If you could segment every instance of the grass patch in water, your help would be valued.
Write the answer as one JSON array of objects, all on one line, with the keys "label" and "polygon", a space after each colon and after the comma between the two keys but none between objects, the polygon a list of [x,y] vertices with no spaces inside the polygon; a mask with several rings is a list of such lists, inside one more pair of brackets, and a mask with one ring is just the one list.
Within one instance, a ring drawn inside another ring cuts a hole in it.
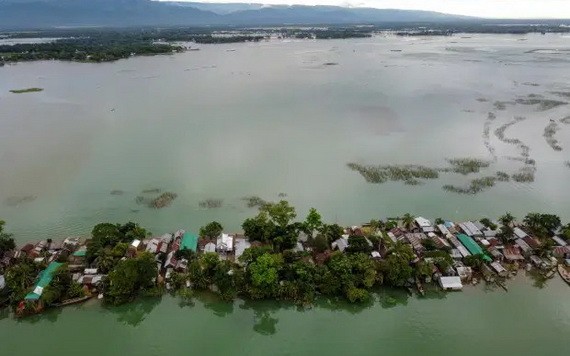
[{"label": "grass patch in water", "polygon": [[478,173],[481,168],[485,168],[489,167],[490,163],[489,161],[472,158],[456,158],[452,159],[447,159],[448,163],[452,166],[451,170],[456,173],[459,173],[465,175],[472,173]]},{"label": "grass patch in water", "polygon": [[209,209],[213,209],[222,207],[223,203],[223,200],[221,199],[205,199],[207,200],[200,201],[199,204],[200,208]]},{"label": "grass patch in water", "polygon": [[447,191],[462,194],[476,194],[488,189],[494,186],[496,181],[497,181],[497,177],[493,176],[486,177],[478,178],[472,180],[467,187],[462,187],[451,185],[446,185],[442,188]]},{"label": "grass patch in water", "polygon": [[370,165],[363,165],[355,163],[348,163],[347,165],[351,170],[359,172],[365,179],[369,183],[381,184],[390,181],[402,181],[406,184],[411,185],[417,185],[421,184],[420,179],[435,179],[439,178],[439,169],[418,165],[380,165],[376,166]]},{"label": "grass patch in water", "polygon": [[520,98],[515,101],[517,104],[526,105],[538,105],[538,109],[541,111],[546,111],[557,107],[562,105],[566,105],[569,103],[561,101],[549,99],[539,98],[535,96],[530,96],[524,99]]},{"label": "grass patch in water", "polygon": [[43,88],[31,87],[33,88],[17,89],[10,90],[11,93],[18,94],[29,93],[36,92],[40,92],[44,90]]},{"label": "grass patch in water", "polygon": [[248,208],[256,208],[254,207],[260,208],[268,204],[268,202],[261,198],[257,196],[248,196],[241,199],[245,201]]},{"label": "grass patch in water", "polygon": [[559,145],[558,140],[554,137],[558,130],[559,130],[559,126],[556,122],[552,121],[551,120],[550,124],[545,127],[544,131],[543,136],[546,140],[546,141],[551,148],[556,151],[562,151],[562,147]]}]

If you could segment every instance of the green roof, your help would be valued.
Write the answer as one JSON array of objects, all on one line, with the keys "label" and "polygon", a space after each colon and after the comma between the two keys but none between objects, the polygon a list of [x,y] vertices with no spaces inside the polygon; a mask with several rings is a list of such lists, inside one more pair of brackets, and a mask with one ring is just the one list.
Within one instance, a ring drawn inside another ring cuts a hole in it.
[{"label": "green roof", "polygon": [[86,251],[84,248],[83,250],[79,250],[74,252],[73,255],[73,256],[80,257],[85,257],[86,255]]},{"label": "green roof", "polygon": [[[34,291],[35,291],[37,287],[45,288],[51,281],[55,272],[62,264],[57,262],[51,262],[46,269],[41,272],[38,281],[34,287]],[[41,295],[34,292],[29,292],[25,297],[25,300],[38,300]]]},{"label": "green roof", "polygon": [[487,256],[480,246],[470,237],[464,234],[458,234],[457,237],[461,242],[469,251],[472,255],[481,254],[484,256],[484,260],[491,263],[492,259],[488,256]]},{"label": "green roof", "polygon": [[191,250],[195,252],[197,251],[198,236],[187,232],[185,232],[182,238],[179,250],[187,249]]}]

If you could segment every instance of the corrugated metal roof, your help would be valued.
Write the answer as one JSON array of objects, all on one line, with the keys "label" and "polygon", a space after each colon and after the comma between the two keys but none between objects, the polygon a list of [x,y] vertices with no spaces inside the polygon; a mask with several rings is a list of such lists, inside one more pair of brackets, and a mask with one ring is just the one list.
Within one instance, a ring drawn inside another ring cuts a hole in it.
[{"label": "corrugated metal roof", "polygon": [[475,255],[478,254],[483,254],[485,260],[489,262],[491,261],[491,257],[490,259],[484,252],[480,246],[470,237],[464,234],[458,234],[457,237],[461,242],[469,251],[471,253]]},{"label": "corrugated metal roof", "polygon": [[57,262],[51,262],[45,270],[40,273],[40,277],[35,287],[33,292],[27,294],[24,299],[27,300],[38,300],[42,294],[43,290],[51,281],[55,272],[62,264]]},{"label": "corrugated metal roof", "polygon": [[187,249],[191,250],[195,252],[196,252],[197,248],[198,236],[195,235],[187,232],[185,232],[182,237],[182,239],[179,248],[180,250]]}]

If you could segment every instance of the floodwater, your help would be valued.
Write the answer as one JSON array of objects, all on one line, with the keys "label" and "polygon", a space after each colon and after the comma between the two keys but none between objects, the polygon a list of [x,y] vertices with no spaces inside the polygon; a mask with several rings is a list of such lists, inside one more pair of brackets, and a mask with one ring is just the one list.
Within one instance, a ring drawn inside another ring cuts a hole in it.
[{"label": "floodwater", "polygon": [[248,302],[222,303],[206,296],[199,296],[189,303],[170,297],[164,297],[160,300],[141,300],[120,308],[104,308],[96,301],[51,311],[39,317],[15,320],[6,315],[0,315],[0,339],[2,354],[11,355],[178,355],[190,353],[204,355],[457,355],[465,356],[493,355],[510,355],[531,356],[545,354],[556,356],[567,355],[570,330],[570,303],[567,297],[569,287],[557,276],[541,289],[534,286],[528,278],[520,276],[508,283],[509,293],[501,289],[489,290],[484,286],[466,287],[463,292],[432,294],[425,298],[409,297],[405,292],[386,290],[379,292],[373,305],[353,306],[322,301],[309,310],[299,310],[294,306],[272,302]]},{"label": "floodwater", "polygon": [[[570,114],[570,106],[563,105],[542,112],[536,105],[506,105],[505,110],[496,110],[494,101],[512,101],[533,94],[562,100],[555,92],[570,92],[570,59],[563,49],[570,49],[570,38],[563,36],[477,36],[469,38],[405,38],[385,37],[340,41],[298,41],[204,46],[198,51],[170,56],[142,57],[102,64],[51,62],[21,63],[0,68],[0,216],[19,242],[86,234],[95,223],[137,221],[157,234],[181,228],[193,230],[215,218],[232,231],[255,210],[246,208],[242,197],[254,195],[273,201],[283,192],[303,216],[312,205],[321,211],[325,220],[347,224],[409,212],[419,215],[457,219],[499,215],[508,210],[519,216],[529,211],[549,211],[570,219],[570,169],[563,164],[570,159],[570,125],[557,121]],[[103,308],[97,301],[52,311],[38,317],[18,321],[0,313],[0,353],[8,355],[125,355],[229,354],[234,355],[411,355],[420,352],[427,355],[567,355],[570,331],[568,288],[557,276],[541,288],[521,275],[508,283],[509,292],[467,286],[463,292],[434,295],[421,299],[390,290],[378,293],[375,304],[357,307],[323,302],[303,312],[287,304],[239,301],[230,305],[202,295],[186,306],[174,297],[141,301],[119,308]],[[451,174],[415,187],[399,183],[369,184],[345,163],[445,165],[445,158],[474,157],[491,160],[490,146],[498,158],[487,170],[514,173],[521,164],[506,157],[519,155],[518,147],[499,141],[493,132],[517,116],[527,117],[506,129],[505,136],[523,141],[536,163],[535,183],[501,183],[477,195],[462,195],[442,190],[444,184],[467,184],[471,177]],[[135,198],[153,187],[179,194],[172,206],[157,211],[138,204]],[[555,136],[563,151],[554,151],[542,135],[551,118],[560,124]],[[222,208],[201,209],[198,202],[207,199],[223,199]],[[43,92],[12,94],[8,90],[41,87]],[[487,146],[483,136],[485,125],[491,125]],[[486,124],[491,111],[498,117]]]},{"label": "floodwater", "polygon": [[[570,93],[570,37],[562,35],[477,35],[471,36],[402,38],[381,36],[368,39],[316,41],[275,41],[251,44],[201,45],[199,50],[169,56],[137,57],[112,63],[94,64],[48,61],[7,65],[0,69],[0,216],[19,242],[88,234],[94,223],[137,221],[157,234],[181,228],[194,231],[209,221],[218,220],[230,231],[239,230],[242,220],[256,213],[241,198],[253,195],[272,201],[284,192],[302,217],[314,205],[328,222],[354,224],[409,212],[427,217],[457,219],[488,216],[494,218],[508,210],[520,217],[530,211],[552,212],[570,219],[570,169],[563,163],[570,159],[570,125],[558,121],[570,114],[570,104],[543,111],[538,105],[513,104],[518,98],[542,98],[570,101],[555,92]],[[447,157],[474,157],[491,160],[490,146],[498,159],[487,170],[472,176],[447,174],[417,187],[396,182],[372,184],[346,166],[349,161],[364,164],[419,164],[445,167]],[[493,131],[518,116],[527,118],[506,129],[505,137],[518,139],[529,147],[529,157],[537,163],[534,183],[501,182],[475,196],[443,191],[444,184],[467,185],[472,178],[501,172],[516,173],[522,163],[507,158],[521,154],[517,146],[499,141]],[[143,190],[157,188],[179,195],[170,207],[157,210],[136,203]],[[552,119],[557,123],[556,139],[562,151],[553,151],[542,134]],[[221,208],[203,209],[198,204],[205,199],[223,199]],[[8,90],[40,86],[43,92],[14,94]],[[489,111],[498,117],[489,124],[489,142],[483,138]],[[512,102],[502,110],[495,109],[494,101]]]}]

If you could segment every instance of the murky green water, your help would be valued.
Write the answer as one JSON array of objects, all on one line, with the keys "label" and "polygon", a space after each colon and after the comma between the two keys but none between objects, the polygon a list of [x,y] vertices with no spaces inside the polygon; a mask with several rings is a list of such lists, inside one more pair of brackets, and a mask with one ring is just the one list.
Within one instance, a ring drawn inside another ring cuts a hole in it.
[{"label": "murky green water", "polygon": [[[489,169],[515,172],[520,163],[504,158],[518,153],[514,147],[498,141],[492,131],[519,115],[528,118],[506,132],[529,146],[537,168],[535,183],[502,183],[476,197],[445,192],[441,187],[446,183],[465,184],[470,177],[450,176],[415,187],[392,183],[372,186],[346,167],[346,163],[385,164],[416,163],[441,166],[446,158],[466,156],[490,157],[482,137],[485,121],[495,99],[507,101],[534,93],[552,98],[552,91],[570,91],[570,60],[561,50],[570,48],[568,36],[528,36],[475,36],[471,38],[376,38],[364,40],[243,44],[223,46],[202,46],[202,50],[168,57],[135,58],[108,64],[85,64],[54,62],[27,63],[0,68],[0,214],[19,242],[87,233],[94,224],[104,221],[138,221],[156,233],[182,228],[193,230],[214,218],[233,231],[251,211],[240,198],[251,194],[274,200],[283,191],[303,215],[311,205],[319,208],[326,220],[346,224],[408,212],[426,216],[456,218],[497,215],[509,210],[517,215],[533,210],[551,211],[570,219],[570,169],[563,166],[570,149],[570,126],[561,124],[556,136],[564,150],[554,152],[541,135],[549,122],[570,114],[569,105],[540,113],[534,106],[508,105],[491,125],[491,142],[499,159]],[[247,303],[223,304],[201,296],[190,306],[181,306],[175,298],[141,302],[119,309],[104,309],[96,302],[51,312],[38,318],[15,321],[3,314],[0,324],[0,354],[35,355],[76,354],[89,355],[268,354],[475,355],[567,355],[570,331],[569,288],[557,277],[540,290],[523,278],[509,283],[509,293],[472,288],[440,298],[416,299],[396,292],[382,293],[374,305],[360,308],[325,304],[306,311],[274,303]],[[134,202],[142,190],[156,187],[175,192],[180,196],[169,209],[152,210]],[[199,209],[199,201],[211,197],[225,200],[222,209]],[[9,89],[43,87],[42,93],[14,95]],[[110,195],[111,190],[124,190],[124,195]],[[13,203],[29,195],[28,202]]]},{"label": "murky green water", "polygon": [[[142,57],[102,64],[51,62],[24,63],[0,68],[0,215],[19,241],[86,233],[97,222],[137,220],[157,234],[179,228],[196,230],[206,222],[217,218],[230,230],[238,229],[244,218],[253,213],[240,198],[253,194],[271,200],[283,191],[303,215],[311,205],[320,209],[327,220],[348,224],[408,212],[433,217],[460,218],[497,215],[509,210],[520,216],[530,210],[547,210],[570,219],[569,169],[563,165],[570,149],[570,125],[561,124],[556,137],[564,150],[553,151],[541,135],[550,120],[570,115],[570,104],[541,113],[536,106],[508,105],[491,125],[491,141],[499,160],[488,169],[515,172],[521,164],[506,157],[518,155],[516,147],[498,141],[492,131],[519,115],[528,119],[508,129],[506,136],[518,138],[530,147],[530,157],[537,161],[536,181],[532,184],[504,183],[473,197],[442,191],[443,184],[467,184],[471,177],[447,175],[417,188],[395,183],[374,186],[347,168],[345,163],[445,165],[445,158],[471,156],[490,159],[482,137],[485,122],[495,100],[507,101],[534,93],[557,99],[551,91],[570,91],[570,59],[562,51],[570,48],[570,36],[475,36],[471,38],[412,38],[378,37],[367,40],[283,42],[205,46],[201,50],[167,57]],[[179,196],[171,208],[156,211],[136,204],[135,199],[143,189],[156,187],[175,192]],[[209,198],[224,199],[222,209],[199,209],[199,201]],[[43,87],[43,93],[9,94],[11,88]],[[14,205],[14,199],[28,196],[36,200]],[[110,195],[114,189],[125,191],[124,195]]]},{"label": "murky green water", "polygon": [[487,290],[482,286],[467,288],[463,291],[421,299],[396,291],[383,291],[376,296],[377,302],[369,306],[357,307],[340,304],[323,303],[309,310],[298,310],[293,306],[264,302],[238,302],[226,305],[208,297],[197,298],[192,305],[181,305],[177,298],[165,297],[159,301],[142,301],[119,309],[104,309],[95,300],[79,307],[71,307],[51,312],[39,318],[17,321],[7,318],[0,320],[0,340],[3,355],[122,355],[126,354],[149,355],[193,354],[212,355],[230,354],[235,355],[416,355],[514,355],[567,355],[570,330],[570,302],[568,298],[569,287],[557,276],[542,289],[535,288],[529,280],[522,276],[509,283],[509,293],[500,290]]}]

